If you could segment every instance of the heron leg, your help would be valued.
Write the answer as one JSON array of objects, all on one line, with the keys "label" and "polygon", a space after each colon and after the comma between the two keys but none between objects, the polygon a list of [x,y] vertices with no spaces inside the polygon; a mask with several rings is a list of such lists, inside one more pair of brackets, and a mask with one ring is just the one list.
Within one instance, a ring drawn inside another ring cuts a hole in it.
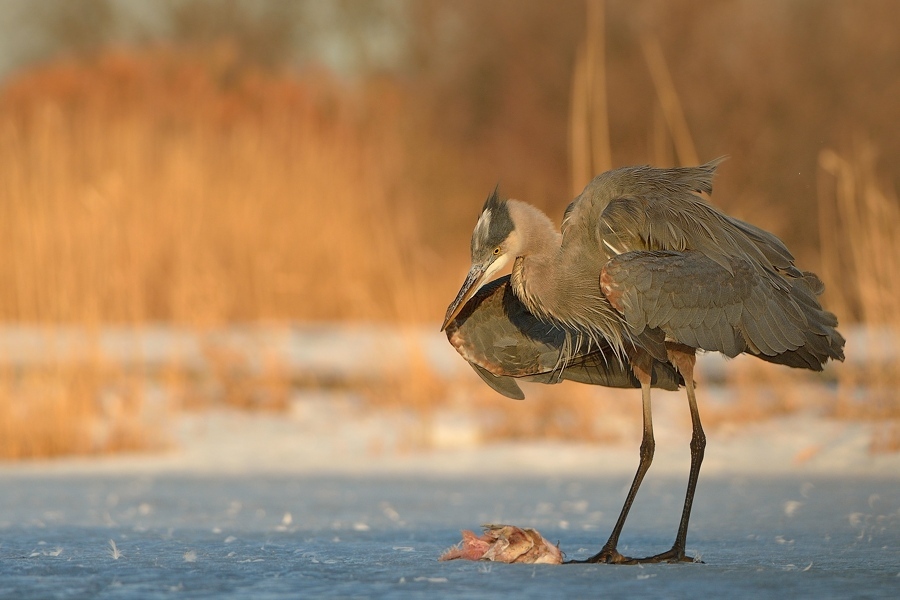
[{"label": "heron leg", "polygon": [[616,523],[610,536],[600,552],[584,561],[590,563],[605,563],[622,564],[635,563],[634,559],[624,556],[618,552],[617,545],[627,517],[642,481],[652,462],[655,449],[652,420],[650,392],[651,388],[652,357],[641,351],[631,358],[632,369],[641,384],[642,400],[643,428],[642,442],[640,448],[640,460],[638,468]]},{"label": "heron leg", "polygon": [[691,458],[689,477],[683,512],[673,547],[669,551],[643,559],[639,559],[638,562],[695,562],[693,558],[685,555],[686,538],[693,500],[706,445],[706,437],[700,421],[694,388],[693,372],[696,359],[694,349],[683,345],[672,344],[668,349],[669,359],[678,369],[684,378],[692,421]]}]

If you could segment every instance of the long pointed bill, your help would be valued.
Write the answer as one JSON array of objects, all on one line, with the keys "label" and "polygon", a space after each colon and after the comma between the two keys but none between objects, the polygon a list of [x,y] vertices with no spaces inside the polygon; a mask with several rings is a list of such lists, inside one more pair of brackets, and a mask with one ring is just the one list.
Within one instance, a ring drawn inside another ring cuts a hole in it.
[{"label": "long pointed bill", "polygon": [[449,324],[459,313],[465,305],[468,300],[472,297],[479,288],[485,276],[486,271],[481,265],[476,265],[471,268],[468,274],[454,301],[449,305],[446,316],[440,331],[444,331]]}]

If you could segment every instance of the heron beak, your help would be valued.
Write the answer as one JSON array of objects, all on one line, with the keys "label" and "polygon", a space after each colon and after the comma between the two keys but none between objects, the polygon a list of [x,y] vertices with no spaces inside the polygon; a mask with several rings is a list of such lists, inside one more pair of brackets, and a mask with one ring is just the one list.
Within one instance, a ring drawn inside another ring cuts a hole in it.
[{"label": "heron beak", "polygon": [[447,327],[459,313],[468,301],[480,287],[485,276],[486,270],[480,265],[474,265],[469,272],[455,299],[448,308],[444,322],[440,331],[444,331]]}]

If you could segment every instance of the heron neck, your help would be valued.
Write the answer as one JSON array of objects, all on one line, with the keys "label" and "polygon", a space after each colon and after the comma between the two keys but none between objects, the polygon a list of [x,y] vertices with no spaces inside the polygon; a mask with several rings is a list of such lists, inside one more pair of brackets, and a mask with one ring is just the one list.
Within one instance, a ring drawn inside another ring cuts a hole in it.
[{"label": "heron neck", "polygon": [[542,211],[528,204],[510,200],[509,205],[510,214],[516,226],[518,247],[511,277],[514,292],[530,311],[540,318],[546,318],[551,316],[543,307],[555,305],[555,290],[560,289],[556,281],[558,260],[561,246],[561,234],[557,232],[552,222]]}]

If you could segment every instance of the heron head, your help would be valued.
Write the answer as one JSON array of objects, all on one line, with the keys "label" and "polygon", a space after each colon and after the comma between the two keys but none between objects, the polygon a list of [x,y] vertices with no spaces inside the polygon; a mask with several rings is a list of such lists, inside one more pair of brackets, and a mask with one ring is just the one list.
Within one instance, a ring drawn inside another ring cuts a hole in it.
[{"label": "heron head", "polygon": [[442,330],[451,322],[480,287],[489,281],[508,264],[511,258],[515,256],[517,237],[514,223],[510,215],[509,207],[506,200],[500,200],[497,187],[487,199],[472,235],[471,244],[471,268],[455,299],[448,308]]}]

